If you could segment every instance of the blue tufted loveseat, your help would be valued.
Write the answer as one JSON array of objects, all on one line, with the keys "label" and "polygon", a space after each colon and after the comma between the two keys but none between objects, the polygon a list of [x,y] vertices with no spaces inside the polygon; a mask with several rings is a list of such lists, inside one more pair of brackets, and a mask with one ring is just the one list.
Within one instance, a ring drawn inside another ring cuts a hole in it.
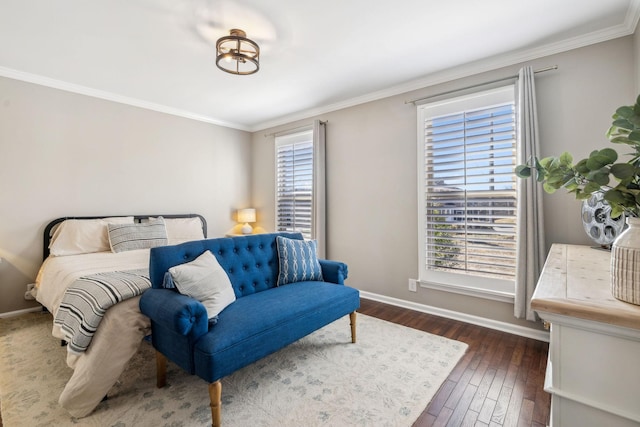
[{"label": "blue tufted loveseat", "polygon": [[[347,276],[347,266],[342,262],[319,260],[324,281],[309,281],[277,286],[279,265],[276,236],[302,240],[300,233],[271,233],[227,238],[207,239],[151,249],[149,274],[153,286],[143,294],[140,301],[140,310],[152,320],[152,343],[157,352],[157,385],[162,388],[166,381],[166,358],[190,373],[198,376],[208,382],[213,426],[220,425],[221,386],[220,379],[278,350],[345,315],[350,314],[352,342],[355,342],[355,311],[359,306],[359,291],[343,284]],[[237,300],[220,312],[216,325],[209,326],[206,309],[200,302],[170,289],[163,289],[164,275],[171,267],[191,261],[207,250],[211,251],[228,275]]]}]

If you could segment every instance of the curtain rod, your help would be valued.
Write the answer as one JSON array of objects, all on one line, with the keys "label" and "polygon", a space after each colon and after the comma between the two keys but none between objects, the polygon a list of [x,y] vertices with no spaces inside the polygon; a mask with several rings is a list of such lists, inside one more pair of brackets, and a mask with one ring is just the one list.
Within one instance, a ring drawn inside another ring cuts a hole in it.
[{"label": "curtain rod", "polygon": [[[295,131],[309,128],[313,126],[313,122],[311,125],[305,125],[287,129],[281,130],[280,131],[267,134],[265,132],[264,137],[266,138],[271,136],[275,136],[282,133],[287,133]],[[322,125],[326,124],[329,121],[327,120],[323,121],[320,121],[320,124]]]},{"label": "curtain rod", "polygon": [[[407,101],[403,102],[406,104],[414,104],[417,102],[433,98],[440,96],[449,94],[465,90],[487,85],[504,81],[518,78],[518,75],[511,76],[472,85],[465,87],[444,92],[439,93],[421,98]],[[552,70],[555,70],[559,67],[556,65],[551,66],[536,70],[534,70],[534,73],[540,73]]]}]

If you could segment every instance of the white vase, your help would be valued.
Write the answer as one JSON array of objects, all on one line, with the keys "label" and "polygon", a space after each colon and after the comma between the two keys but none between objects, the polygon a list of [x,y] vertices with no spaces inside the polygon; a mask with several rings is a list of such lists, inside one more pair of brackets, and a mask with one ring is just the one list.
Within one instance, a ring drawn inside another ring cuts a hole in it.
[{"label": "white vase", "polygon": [[640,305],[640,218],[630,217],[627,220],[628,228],[615,240],[612,246],[611,259],[611,291],[613,296],[617,299],[633,304]]}]

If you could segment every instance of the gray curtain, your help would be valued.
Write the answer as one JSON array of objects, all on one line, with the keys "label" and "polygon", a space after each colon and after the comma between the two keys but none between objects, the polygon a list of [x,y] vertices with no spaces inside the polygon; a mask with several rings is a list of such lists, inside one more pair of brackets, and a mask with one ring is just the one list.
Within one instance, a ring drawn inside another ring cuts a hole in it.
[{"label": "gray curtain", "polygon": [[[518,235],[514,315],[518,318],[525,318],[531,321],[536,321],[537,317],[530,304],[532,296],[545,260],[545,248],[542,197],[543,190],[535,179],[517,179],[518,193],[517,207],[518,221],[517,227]],[[524,67],[519,71],[517,95],[518,99],[518,164],[523,164],[533,157],[539,157],[539,138],[534,77],[534,70],[530,67]]]},{"label": "gray curtain", "polygon": [[325,132],[326,124],[318,120],[314,120],[313,127],[313,157],[314,161],[313,174],[313,182],[314,194],[313,203],[312,236],[317,242],[317,254],[319,258],[326,258],[326,200],[325,149],[326,144],[325,137]]}]

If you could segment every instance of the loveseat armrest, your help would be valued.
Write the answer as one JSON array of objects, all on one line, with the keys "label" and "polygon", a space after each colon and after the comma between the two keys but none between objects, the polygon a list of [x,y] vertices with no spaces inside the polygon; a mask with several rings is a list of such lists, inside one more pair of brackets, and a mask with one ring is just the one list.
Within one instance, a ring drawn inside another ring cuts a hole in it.
[{"label": "loveseat armrest", "polygon": [[198,300],[171,290],[165,289],[148,289],[143,293],[139,304],[141,312],[150,318],[152,322],[158,323],[161,327],[175,332],[180,335],[189,336],[194,339],[208,332],[208,317],[206,309]]},{"label": "loveseat armrest", "polygon": [[338,261],[320,259],[319,261],[321,268],[324,281],[344,285],[344,281],[348,276],[348,269],[346,264]]}]

